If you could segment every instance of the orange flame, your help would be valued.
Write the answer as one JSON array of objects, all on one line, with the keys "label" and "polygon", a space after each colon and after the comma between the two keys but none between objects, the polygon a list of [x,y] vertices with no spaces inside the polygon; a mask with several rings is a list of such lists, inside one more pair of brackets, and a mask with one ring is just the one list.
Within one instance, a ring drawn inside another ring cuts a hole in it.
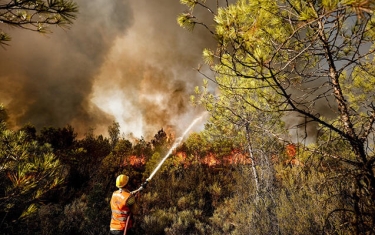
[{"label": "orange flame", "polygon": [[210,167],[218,165],[221,163],[220,160],[217,159],[213,153],[210,153],[207,155],[201,160],[202,164],[205,164],[209,166]]},{"label": "orange flame", "polygon": [[[203,164],[209,167],[216,167],[221,165],[224,166],[246,164],[251,164],[251,159],[247,155],[242,153],[238,150],[233,150],[229,155],[225,156],[220,160],[214,153],[208,153],[204,158],[200,159],[197,163]],[[188,158],[187,153],[182,151],[178,151],[180,152],[175,152],[173,159],[173,163],[175,166],[182,165],[185,169],[192,165],[195,161]],[[145,156],[139,156],[133,155],[125,158],[123,162],[123,166],[132,165],[130,166],[139,167],[144,166],[146,163]]]},{"label": "orange flame", "polygon": [[291,143],[293,144],[288,144],[286,147],[286,154],[287,154],[289,158],[294,157],[296,154],[296,148],[295,144]]},{"label": "orange flame", "polygon": [[187,154],[184,152],[177,152],[174,159],[174,165],[183,165],[183,166],[185,169],[191,165],[191,164],[187,159]]},{"label": "orange flame", "polygon": [[292,143],[293,144],[288,144],[286,147],[286,153],[288,157],[289,158],[285,161],[284,162],[285,165],[294,166],[304,166],[304,164],[298,159],[296,157],[297,150],[296,149],[296,145]]},{"label": "orange flame", "polygon": [[124,159],[123,165],[125,166],[129,164],[129,165],[136,166],[141,166],[145,164],[146,162],[145,157],[143,156],[137,157],[139,156],[131,155],[133,156],[129,156],[129,157]]}]

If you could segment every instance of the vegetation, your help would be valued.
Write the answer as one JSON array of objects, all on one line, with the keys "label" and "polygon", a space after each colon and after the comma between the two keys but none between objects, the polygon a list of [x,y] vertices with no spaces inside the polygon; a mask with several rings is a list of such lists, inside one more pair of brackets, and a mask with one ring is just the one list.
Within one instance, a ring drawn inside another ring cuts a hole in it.
[{"label": "vegetation", "polygon": [[[373,140],[375,115],[373,90],[368,87],[375,79],[374,66],[374,38],[375,34],[374,1],[299,1],[260,0],[254,1],[240,0],[230,5],[227,0],[224,6],[214,8],[204,1],[186,0],[181,2],[189,7],[190,11],[179,16],[178,21],[181,26],[191,30],[196,25],[204,25],[217,41],[217,48],[203,50],[205,61],[216,76],[207,78],[218,86],[220,93],[210,93],[206,81],[201,89],[197,88],[198,97],[193,98],[199,104],[203,104],[212,115],[213,129],[225,128],[230,130],[244,130],[251,159],[262,158],[253,152],[255,148],[265,150],[256,139],[256,132],[260,133],[262,138],[274,136],[285,142],[297,142],[309,169],[305,182],[312,183],[311,175],[318,169],[323,171],[322,190],[329,195],[322,203],[328,200],[338,200],[347,202],[332,207],[322,219],[326,222],[319,232],[364,234],[374,233],[375,207],[373,200],[375,195],[374,148]],[[201,21],[194,14],[201,8],[212,14],[213,23]],[[258,169],[253,170],[260,197],[262,185]],[[287,128],[283,128],[278,121],[284,121]],[[291,133],[290,137],[283,132],[287,129]]]},{"label": "vegetation", "polygon": [[[248,161],[250,155],[248,146],[249,140],[230,133],[224,135],[209,135],[218,131],[211,126],[204,132],[192,134],[168,159],[143,191],[137,197],[141,212],[136,215],[136,234],[246,234],[250,232],[254,234],[337,234],[338,230],[346,234],[356,234],[355,228],[346,221],[353,219],[344,211],[334,211],[338,208],[346,208],[351,202],[344,190],[346,185],[345,179],[341,177],[345,172],[345,168],[339,165],[308,165],[311,153],[296,145],[282,145],[279,140],[256,133],[252,133],[253,153],[252,161]],[[163,130],[158,131],[154,138],[149,143],[142,139],[133,143],[119,136],[116,146],[112,149],[110,139],[102,136],[95,137],[90,130],[83,139],[78,140],[72,127],[58,128],[45,128],[38,133],[30,124],[17,131],[9,131],[3,119],[1,133],[2,149],[0,157],[2,167],[0,173],[3,180],[1,184],[1,234],[107,234],[110,217],[109,200],[115,188],[114,182],[117,175],[121,173],[128,174],[131,178],[130,185],[131,189],[137,189],[164,155],[157,151],[165,152],[173,142]],[[306,159],[306,165],[297,165],[291,158]],[[3,117],[7,116],[2,108]],[[158,144],[157,148],[151,144]]]},{"label": "vegetation", "polygon": [[[171,155],[143,191],[137,195],[140,211],[135,217],[136,234],[375,234],[375,214],[374,127],[375,115],[373,85],[375,77],[374,66],[375,5],[372,1],[352,0],[293,1],[260,0],[254,1],[239,0],[231,4],[227,1],[216,1],[182,0],[189,10],[178,17],[180,25],[192,30],[196,24],[205,27],[217,41],[217,48],[204,50],[203,55],[214,77],[203,74],[207,78],[192,99],[195,104],[204,106],[211,116],[204,130],[190,135]],[[0,196],[0,234],[108,234],[110,215],[109,200],[114,189],[116,176],[122,173],[130,176],[129,186],[135,191],[149,175],[174,142],[173,136],[160,129],[151,140],[140,139],[132,141],[120,136],[120,125],[114,121],[108,128],[109,137],[95,136],[90,129],[83,139],[78,139],[73,127],[47,127],[37,131],[30,123],[19,130],[8,130],[6,111],[0,106]],[[199,21],[200,9],[212,15],[213,22]],[[216,84],[218,93],[211,93],[209,82]]]}]

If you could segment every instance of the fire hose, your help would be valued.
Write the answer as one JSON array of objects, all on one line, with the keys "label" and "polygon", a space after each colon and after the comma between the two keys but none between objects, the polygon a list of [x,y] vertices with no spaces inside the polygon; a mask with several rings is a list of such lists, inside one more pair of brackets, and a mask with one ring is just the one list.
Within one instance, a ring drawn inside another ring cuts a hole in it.
[{"label": "fire hose", "polygon": [[[149,179],[146,179],[146,181],[142,183],[140,187],[138,189],[131,192],[129,192],[133,195],[136,195],[141,191],[146,188],[147,185],[149,181]],[[123,235],[126,235],[128,227],[130,216],[131,218],[131,214],[129,214],[126,220],[126,222]]]},{"label": "fire hose", "polygon": [[137,189],[131,192],[131,194],[135,195],[136,194],[146,188],[147,184],[149,183],[149,179],[146,179],[146,181],[142,183],[140,187]]},{"label": "fire hose", "polygon": [[[184,137],[188,132],[195,124],[195,123],[203,117],[203,115],[201,115],[201,116],[195,119],[185,131],[181,137],[177,138],[172,146],[168,152],[162,160],[153,171],[149,177],[143,182],[139,188],[129,193],[133,194],[131,195],[135,195],[137,194],[141,191],[146,188],[146,187],[149,182],[160,168],[166,160],[172,153],[172,152],[182,141]],[[127,225],[128,227],[128,222],[130,215],[128,217],[124,231],[124,235],[126,235]]]}]

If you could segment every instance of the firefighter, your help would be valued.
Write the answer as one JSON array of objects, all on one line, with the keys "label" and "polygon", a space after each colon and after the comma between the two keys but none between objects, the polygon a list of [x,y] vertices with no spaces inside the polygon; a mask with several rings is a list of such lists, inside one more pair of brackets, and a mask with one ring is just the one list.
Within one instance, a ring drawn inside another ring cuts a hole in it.
[{"label": "firefighter", "polygon": [[126,187],[129,181],[129,176],[121,174],[116,179],[116,187],[120,189],[113,192],[112,197],[110,203],[112,213],[110,225],[110,234],[114,235],[119,234],[125,234],[129,235],[133,234],[132,228],[133,226],[133,220],[132,215],[136,210],[136,202],[135,197]]}]

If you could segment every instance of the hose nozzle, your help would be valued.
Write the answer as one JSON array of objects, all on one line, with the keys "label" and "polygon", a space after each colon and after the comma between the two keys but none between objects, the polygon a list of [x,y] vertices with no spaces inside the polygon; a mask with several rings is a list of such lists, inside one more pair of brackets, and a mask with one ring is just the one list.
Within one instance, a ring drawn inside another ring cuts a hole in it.
[{"label": "hose nozzle", "polygon": [[146,181],[141,184],[141,186],[144,190],[145,189],[148,183],[147,179]]},{"label": "hose nozzle", "polygon": [[148,184],[148,180],[146,180],[146,181],[142,183],[140,187],[136,190],[132,191],[131,194],[133,194],[133,195],[146,188],[147,184]]}]

